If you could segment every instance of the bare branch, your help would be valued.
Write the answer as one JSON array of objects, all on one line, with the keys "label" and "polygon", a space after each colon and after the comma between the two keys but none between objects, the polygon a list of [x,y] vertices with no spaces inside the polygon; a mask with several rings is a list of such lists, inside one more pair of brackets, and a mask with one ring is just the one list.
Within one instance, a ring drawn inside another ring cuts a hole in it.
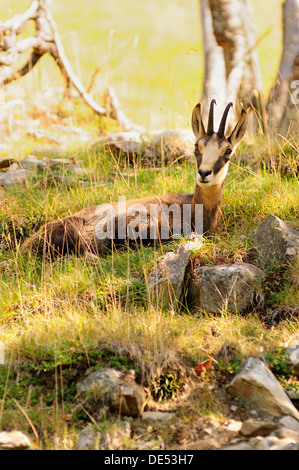
[{"label": "bare branch", "polygon": [[16,32],[16,34],[20,34],[29,20],[34,20],[36,17],[37,12],[39,8],[39,1],[37,0],[33,0],[30,6],[26,12],[20,15],[16,15],[13,19],[8,20],[2,24],[0,24],[0,33],[5,31],[12,30]]},{"label": "bare branch", "polygon": [[[65,53],[63,45],[55,23],[51,14],[51,0],[33,0],[30,7],[24,14],[16,16],[12,19],[0,25],[0,85],[5,85],[29,73],[44,54],[48,53],[52,56],[59,67],[64,78],[68,89],[71,84],[75,87],[86,104],[92,108],[94,112],[101,116],[108,116],[109,112],[103,107],[96,103],[75,74]],[[139,126],[134,125],[126,116],[119,103],[114,90],[111,87],[108,92],[110,99],[111,112],[110,117],[117,120],[124,130],[138,130],[140,133],[143,129]],[[29,37],[17,42],[17,36],[29,20],[35,20],[35,37]],[[29,49],[33,49],[30,58],[24,66],[16,72],[12,67],[16,62],[19,55]],[[10,34],[3,34],[6,32]]]},{"label": "bare branch", "polygon": [[12,72],[10,68],[6,71],[6,77],[1,78],[1,83],[2,81],[4,85],[6,85],[10,83],[15,80],[16,80],[29,73],[37,63],[44,54],[44,53],[40,52],[42,53],[33,52],[30,57],[30,58],[26,64],[19,70],[15,72]]}]

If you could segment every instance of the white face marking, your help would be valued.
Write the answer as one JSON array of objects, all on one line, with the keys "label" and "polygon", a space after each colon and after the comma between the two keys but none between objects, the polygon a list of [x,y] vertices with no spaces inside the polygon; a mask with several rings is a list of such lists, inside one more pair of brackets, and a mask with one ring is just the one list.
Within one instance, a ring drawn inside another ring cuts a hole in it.
[{"label": "white face marking", "polygon": [[227,175],[229,166],[229,162],[227,162],[223,168],[216,174],[216,177],[213,173],[205,178],[205,182],[202,181],[202,178],[198,172],[197,171],[196,177],[196,181],[197,185],[203,188],[205,187],[209,187],[215,185],[219,185],[223,183]]},{"label": "white face marking", "polygon": [[[202,156],[200,165],[197,169],[196,182],[201,188],[208,187],[215,185],[219,185],[223,183],[227,175],[229,166],[229,161],[214,175],[214,166],[222,155],[228,147],[228,141],[224,141],[222,147],[221,145],[219,149],[219,139],[215,133],[209,140],[206,144],[206,138],[198,140],[198,149]],[[202,176],[198,171],[207,172],[212,172],[204,177],[204,182]]]}]

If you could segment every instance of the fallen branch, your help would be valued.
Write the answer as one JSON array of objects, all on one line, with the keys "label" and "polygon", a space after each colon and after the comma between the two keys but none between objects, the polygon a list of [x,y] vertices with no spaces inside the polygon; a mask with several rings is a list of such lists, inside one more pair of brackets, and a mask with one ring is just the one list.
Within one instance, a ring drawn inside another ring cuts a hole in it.
[{"label": "fallen branch", "polygon": [[[109,117],[116,120],[124,131],[134,130],[138,132],[144,132],[143,128],[132,123],[130,119],[126,116],[120,105],[119,101],[113,88],[109,87],[105,97],[109,97],[109,110],[99,105],[90,95],[74,72],[64,50],[62,42],[55,23],[51,15],[50,0],[33,0],[29,8],[24,14],[15,16],[14,18],[0,25],[0,85],[4,86],[19,78],[24,76],[30,72],[35,66],[43,55],[50,54],[58,65],[64,78],[67,88],[73,85],[87,105],[98,115]],[[26,23],[31,20],[35,22],[35,36],[17,41],[17,36],[25,29]],[[32,50],[30,57],[26,64],[16,71],[12,68],[19,58],[19,55],[30,49]]]}]

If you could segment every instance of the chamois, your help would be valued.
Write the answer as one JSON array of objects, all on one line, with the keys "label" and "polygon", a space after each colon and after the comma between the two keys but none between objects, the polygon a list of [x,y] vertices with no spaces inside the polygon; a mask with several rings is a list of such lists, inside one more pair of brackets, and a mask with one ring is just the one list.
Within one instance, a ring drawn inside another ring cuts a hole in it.
[{"label": "chamois", "polygon": [[[24,242],[21,248],[21,253],[33,252],[41,255],[46,254],[52,256],[72,253],[98,255],[113,247],[117,248],[131,242],[136,243],[137,239],[135,229],[138,228],[138,232],[143,244],[152,244],[155,240],[166,241],[173,237],[175,227],[183,231],[184,221],[182,215],[184,206],[189,208],[190,220],[190,231],[195,231],[198,212],[202,207],[203,213],[203,234],[210,234],[215,232],[219,224],[224,183],[228,170],[230,160],[246,131],[247,125],[247,114],[244,108],[234,129],[229,137],[225,138],[225,130],[228,113],[233,104],[229,103],[225,110],[217,133],[214,132],[214,107],[216,103],[213,99],[210,106],[207,133],[203,124],[201,114],[201,104],[196,105],[192,114],[192,128],[196,138],[195,149],[197,168],[195,193],[190,195],[171,194],[140,199],[132,199],[121,203],[105,204],[84,209],[70,217],[50,222]],[[162,233],[163,215],[168,211],[167,228],[166,234]],[[179,212],[172,209],[179,208]]]}]

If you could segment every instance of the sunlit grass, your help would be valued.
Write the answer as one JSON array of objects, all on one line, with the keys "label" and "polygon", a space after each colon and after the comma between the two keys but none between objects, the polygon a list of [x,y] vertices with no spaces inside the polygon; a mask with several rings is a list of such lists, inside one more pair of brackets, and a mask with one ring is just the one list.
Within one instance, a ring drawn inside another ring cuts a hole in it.
[{"label": "sunlit grass", "polygon": [[[86,86],[90,83],[90,79],[96,68],[100,68],[93,94],[98,101],[107,85],[113,85],[128,116],[137,123],[147,128],[176,127],[188,127],[190,111],[201,94],[204,68],[199,8],[197,0],[186,2],[182,0],[138,3],[131,0],[121,0],[101,1],[85,0],[83,5],[80,0],[59,2],[54,0],[53,5],[53,14],[61,35],[65,49],[74,70]],[[266,95],[275,80],[280,57],[282,32],[281,27],[281,8],[282,0],[261,1],[253,0],[253,7],[257,38],[261,37],[269,30],[268,34],[258,45],[261,67]],[[15,94],[16,88],[20,94],[26,96],[33,89],[42,89],[52,86],[62,86],[62,81],[59,72],[51,59],[42,59],[40,66],[16,85],[10,87]],[[29,5],[29,0],[4,0],[2,7],[2,21],[16,13],[24,11]]]},{"label": "sunlit grass", "polygon": [[[243,362],[248,355],[264,355],[288,346],[299,334],[298,321],[288,318],[269,330],[255,309],[244,316],[224,310],[217,315],[184,309],[175,314],[171,309],[161,309],[151,303],[147,287],[148,274],[164,253],[177,247],[178,241],[155,247],[144,247],[109,253],[91,264],[86,258],[68,257],[50,263],[34,257],[22,257],[18,251],[20,243],[46,222],[75,213],[85,207],[116,200],[120,195],[129,199],[169,193],[192,193],[195,185],[195,163],[185,163],[152,171],[137,165],[129,165],[125,158],[115,156],[100,146],[88,149],[70,142],[68,148],[57,154],[78,161],[88,170],[85,180],[96,185],[81,186],[76,176],[68,186],[56,182],[46,183],[47,175],[34,174],[26,186],[0,192],[0,340],[6,345],[6,354],[11,364],[9,369],[0,369],[0,428],[21,429],[33,436],[34,448],[76,449],[78,432],[89,417],[85,414],[82,423],[73,411],[76,395],[75,380],[64,383],[65,375],[107,366],[135,370],[141,382],[155,383],[161,374],[183,369],[189,371],[207,356],[216,357],[224,345],[233,345]],[[198,2],[169,1],[136,3],[132,1],[83,2],[53,1],[54,14],[68,56],[76,72],[87,86],[96,67],[101,67],[93,93],[98,102],[106,84],[113,85],[127,114],[137,123],[152,128],[189,126],[190,112],[200,93],[203,74],[203,62],[199,24]],[[295,174],[282,175],[280,166],[268,168],[273,159],[295,163],[299,151],[297,142],[267,141],[260,137],[247,137],[231,165],[224,192],[222,223],[215,238],[207,240],[196,255],[201,263],[242,262],[252,253],[254,231],[268,214],[299,224],[298,179]],[[279,26],[281,0],[261,3],[253,0],[258,38],[273,23],[273,29],[258,47],[266,92],[272,84],[279,59],[281,32]],[[118,128],[109,119],[99,119],[78,100],[65,100],[58,97],[52,102],[55,113],[69,125],[84,127],[94,137]],[[19,95],[32,104],[41,97],[44,88],[63,84],[52,59],[46,58],[30,76],[8,88],[6,98]],[[281,308],[298,307],[298,266],[293,266],[271,302]],[[41,157],[45,157],[44,148],[27,135],[12,146],[11,154],[18,159],[35,151]],[[2,20],[27,7],[30,0],[4,0]],[[198,415],[211,412],[204,400],[196,409]],[[32,89],[38,90],[40,94],[32,95]]]}]

